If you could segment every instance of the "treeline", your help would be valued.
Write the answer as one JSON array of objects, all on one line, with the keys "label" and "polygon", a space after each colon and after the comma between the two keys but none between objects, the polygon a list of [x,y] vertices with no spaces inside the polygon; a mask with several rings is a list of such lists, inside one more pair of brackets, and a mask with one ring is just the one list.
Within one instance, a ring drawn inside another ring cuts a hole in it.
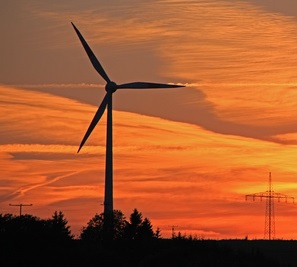
[{"label": "treeline", "polygon": [[[151,240],[156,238],[160,238],[160,231],[158,228],[154,233],[153,227],[150,221],[147,217],[143,218],[143,214],[136,209],[134,209],[129,218],[129,220],[126,219],[123,213],[119,210],[114,210],[113,215],[113,221],[114,235],[113,239],[116,240],[124,239],[127,240]],[[104,239],[104,214],[97,214],[88,222],[86,227],[83,227],[80,237],[81,240],[97,242]]]},{"label": "treeline", "polygon": [[[74,239],[74,235],[72,234],[66,218],[62,211],[55,211],[51,218],[47,219],[41,219],[35,216],[29,214],[18,216],[10,214],[0,214],[0,241],[12,242],[17,240],[36,241],[40,242],[44,241],[48,242],[52,241],[63,242],[67,242]],[[122,239],[129,240],[150,240],[160,238],[160,231],[158,228],[155,232],[151,223],[147,217],[143,217],[142,213],[135,209],[134,209],[128,220],[120,210],[114,210],[114,240],[118,240]],[[103,240],[104,234],[104,215],[102,212],[101,214],[97,214],[83,227],[79,236],[79,239],[83,241],[93,242],[99,242]]]},{"label": "treeline", "polygon": [[68,241],[72,240],[74,236],[71,233],[70,226],[68,226],[68,222],[65,218],[64,214],[60,211],[55,211],[50,219],[41,219],[35,216],[29,214],[17,216],[10,214],[0,214],[0,242],[3,243],[4,242],[9,243],[25,241],[28,242],[32,241],[39,242],[45,241],[48,242],[52,241],[61,242]]},{"label": "treeline", "polygon": [[[82,228],[79,238],[74,238],[63,212],[57,211],[48,219],[42,219],[28,214],[20,216],[9,214],[0,214],[0,250],[1,266],[104,266],[163,266],[230,266],[280,266],[276,260],[263,254],[257,249],[237,249],[237,244],[234,249],[227,244],[223,245],[219,241],[209,240],[198,240],[194,238],[183,236],[179,233],[174,239],[163,239],[159,229],[154,230],[149,219],[135,208],[127,220],[120,210],[114,210],[114,238],[112,242],[104,242],[103,214],[97,214]],[[251,241],[242,241],[245,247]]]}]

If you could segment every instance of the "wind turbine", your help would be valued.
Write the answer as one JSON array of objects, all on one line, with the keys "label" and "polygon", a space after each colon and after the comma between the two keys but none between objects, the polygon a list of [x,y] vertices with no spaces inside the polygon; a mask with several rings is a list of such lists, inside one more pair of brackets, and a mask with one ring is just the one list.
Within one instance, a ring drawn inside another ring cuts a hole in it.
[{"label": "wind turbine", "polygon": [[112,239],[113,233],[113,158],[112,131],[112,95],[116,90],[121,89],[141,89],[164,88],[172,88],[183,87],[185,86],[177,85],[165,84],[145,82],[134,82],[122,84],[119,85],[112,81],[110,79],[82,35],[73,23],[71,22],[92,64],[95,69],[99,74],[106,82],[106,86],[105,87],[106,93],[86,132],[84,136],[77,152],[78,153],[81,149],[85,143],[95,127],[102,116],[107,107],[107,121],[106,144],[106,155],[105,178],[105,185],[104,208],[104,224]]}]

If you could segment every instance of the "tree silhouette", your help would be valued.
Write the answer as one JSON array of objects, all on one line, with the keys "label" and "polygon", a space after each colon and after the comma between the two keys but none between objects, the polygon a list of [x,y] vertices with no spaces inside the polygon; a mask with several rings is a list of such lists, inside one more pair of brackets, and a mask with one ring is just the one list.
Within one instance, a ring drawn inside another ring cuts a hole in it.
[{"label": "tree silhouette", "polygon": [[45,228],[45,224],[46,224],[44,220],[40,220],[40,218],[28,214],[17,216],[10,214],[6,214],[4,215],[0,214],[0,238],[2,241],[5,240],[11,242],[27,241],[30,242],[37,241],[41,240],[45,233],[46,233]]},{"label": "tree silhouette", "polygon": [[[149,219],[145,217],[144,220],[142,214],[141,212],[140,212],[135,208],[130,216],[130,221],[127,225],[126,230],[126,235],[128,239],[137,240],[148,240],[153,238],[157,236],[154,233],[152,225]],[[158,230],[158,237],[160,233]]]},{"label": "tree silhouette", "polygon": [[35,216],[27,214],[19,216],[17,216],[10,214],[0,214],[0,240],[9,240],[9,242],[15,242],[19,241],[23,242],[59,242],[69,240],[73,238],[73,235],[71,235],[70,226],[67,226],[68,222],[64,217],[64,215],[61,211],[59,212],[55,211],[51,219],[41,219]]},{"label": "tree silhouette", "polygon": [[156,239],[160,239],[161,237],[161,232],[160,228],[157,228],[156,233],[155,231],[155,235],[154,233]]},{"label": "tree silhouette", "polygon": [[64,241],[69,240],[73,238],[73,236],[71,233],[70,226],[67,225],[68,223],[62,211],[55,211],[51,219],[47,220],[48,227],[52,238],[58,241]]},{"label": "tree silhouette", "polygon": [[[102,214],[95,214],[95,216],[88,222],[86,227],[83,227],[82,231],[80,235],[80,239],[82,240],[96,242],[103,240],[105,235],[104,231],[104,213],[100,213]],[[125,231],[124,233],[127,223],[127,222],[123,214],[120,210],[115,210],[113,211],[114,219],[114,235],[113,239],[120,239],[124,237]]]},{"label": "tree silhouette", "polygon": [[[160,237],[160,231],[159,228],[155,235],[152,224],[148,218],[143,218],[142,213],[135,208],[130,216],[129,223],[126,219],[123,213],[119,210],[114,210],[114,240],[124,239],[133,240],[147,240]],[[100,213],[102,214],[97,214],[88,222],[86,227],[83,227],[80,235],[80,239],[84,241],[97,242],[104,240],[105,233],[104,224],[104,213]]]},{"label": "tree silhouette", "polygon": [[117,211],[114,211],[114,238],[117,239],[123,238],[125,235],[125,228],[128,222],[127,222],[125,217],[123,213],[119,210],[115,210]]},{"label": "tree silhouette", "polygon": [[138,229],[138,233],[137,238],[143,240],[149,240],[153,238],[154,238],[155,234],[154,236],[153,228],[149,219],[145,217]]},{"label": "tree silhouette", "polygon": [[82,231],[80,235],[80,239],[88,241],[98,241],[102,239],[103,237],[103,213],[99,214],[95,214],[95,216],[87,223],[87,227],[83,227]]},{"label": "tree silhouette", "polygon": [[130,216],[130,221],[127,226],[126,229],[126,234],[129,239],[137,239],[138,233],[139,228],[142,222],[142,216],[141,212],[137,212],[139,211],[135,208]]}]

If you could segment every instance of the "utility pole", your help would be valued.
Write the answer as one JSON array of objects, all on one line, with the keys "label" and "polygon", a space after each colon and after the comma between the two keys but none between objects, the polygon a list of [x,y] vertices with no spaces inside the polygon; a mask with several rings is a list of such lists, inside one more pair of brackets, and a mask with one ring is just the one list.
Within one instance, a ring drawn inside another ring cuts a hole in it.
[{"label": "utility pole", "polygon": [[274,199],[277,199],[279,203],[281,199],[285,199],[286,204],[287,202],[287,198],[292,199],[292,200],[294,204],[294,197],[288,196],[283,194],[277,193],[273,191],[271,176],[271,172],[269,172],[269,178],[267,191],[253,194],[249,194],[245,196],[245,197],[247,201],[248,197],[252,197],[254,202],[256,198],[260,198],[261,202],[264,197],[266,200],[265,223],[264,234],[264,238],[265,240],[268,236],[268,240],[274,239],[275,237],[275,224],[274,203]]},{"label": "utility pole", "polygon": [[20,215],[19,216],[23,215],[22,214],[22,207],[25,206],[32,206],[32,204],[9,204],[9,206],[19,206],[20,209],[19,213]]}]

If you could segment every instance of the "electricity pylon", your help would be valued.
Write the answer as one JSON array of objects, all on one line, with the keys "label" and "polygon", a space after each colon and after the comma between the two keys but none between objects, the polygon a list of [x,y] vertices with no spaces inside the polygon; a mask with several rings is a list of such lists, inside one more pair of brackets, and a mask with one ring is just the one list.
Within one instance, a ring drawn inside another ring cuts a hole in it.
[{"label": "electricity pylon", "polygon": [[294,197],[285,195],[283,194],[274,192],[273,190],[271,178],[271,172],[269,172],[269,179],[267,191],[253,194],[249,194],[245,196],[247,201],[248,197],[252,197],[254,202],[256,198],[260,198],[261,202],[264,197],[266,200],[265,223],[264,234],[264,239],[266,239],[270,240],[275,238],[275,222],[274,203],[274,199],[278,200],[279,203],[280,199],[285,199],[286,203],[288,199],[292,199],[292,200],[294,204]]},{"label": "electricity pylon", "polygon": [[22,207],[25,206],[32,206],[32,204],[9,204],[9,206],[19,206],[20,210],[19,215],[20,213],[20,217],[22,214]]}]

